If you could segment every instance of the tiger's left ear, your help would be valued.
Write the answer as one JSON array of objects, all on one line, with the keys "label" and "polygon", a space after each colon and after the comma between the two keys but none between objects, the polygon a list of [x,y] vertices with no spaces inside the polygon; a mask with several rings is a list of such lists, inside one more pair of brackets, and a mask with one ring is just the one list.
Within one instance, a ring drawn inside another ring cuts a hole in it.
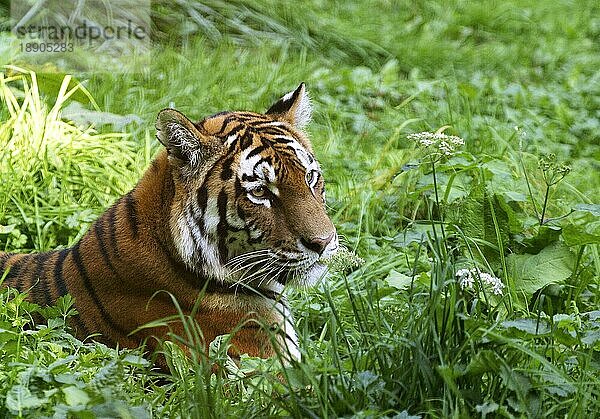
[{"label": "tiger's left ear", "polygon": [[157,138],[166,148],[170,156],[174,157],[180,164],[194,167],[207,161],[213,156],[218,153],[223,146],[221,142],[212,137],[207,136],[200,132],[190,120],[180,112],[174,109],[164,109],[158,115],[156,124],[157,134]]},{"label": "tiger's left ear", "polygon": [[310,121],[312,116],[312,106],[304,83],[302,83],[293,91],[288,93],[271,106],[266,113],[274,116],[278,119],[289,123],[293,126],[299,129],[303,129]]}]

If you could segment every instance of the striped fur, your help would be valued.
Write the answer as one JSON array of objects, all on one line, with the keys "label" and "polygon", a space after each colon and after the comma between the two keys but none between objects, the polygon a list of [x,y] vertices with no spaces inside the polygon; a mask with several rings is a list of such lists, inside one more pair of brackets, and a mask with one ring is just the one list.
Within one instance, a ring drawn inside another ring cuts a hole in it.
[{"label": "striped fur", "polygon": [[[302,84],[271,107],[266,114],[246,112],[224,112],[194,123],[173,109],[161,111],[157,121],[157,138],[165,146],[135,188],[120,199],[99,218],[80,241],[69,249],[37,254],[0,254],[0,271],[9,270],[4,284],[28,292],[31,301],[46,306],[67,293],[73,295],[79,314],[72,323],[78,337],[84,338],[94,333],[100,333],[99,341],[123,347],[136,347],[149,336],[166,337],[167,327],[158,327],[131,333],[140,326],[176,313],[169,294],[156,291],[164,290],[173,295],[189,314],[202,288],[206,291],[196,316],[208,345],[216,336],[237,330],[233,336],[231,354],[237,356],[242,353],[267,357],[279,351],[293,358],[300,356],[292,318],[282,291],[287,283],[310,285],[327,271],[319,261],[338,250],[337,234],[325,211],[323,178],[309,142],[302,130],[310,118],[310,102]],[[273,346],[261,323],[278,332],[278,348]],[[175,323],[170,326],[174,333],[184,335],[180,324]],[[155,339],[146,342],[153,348]]]}]

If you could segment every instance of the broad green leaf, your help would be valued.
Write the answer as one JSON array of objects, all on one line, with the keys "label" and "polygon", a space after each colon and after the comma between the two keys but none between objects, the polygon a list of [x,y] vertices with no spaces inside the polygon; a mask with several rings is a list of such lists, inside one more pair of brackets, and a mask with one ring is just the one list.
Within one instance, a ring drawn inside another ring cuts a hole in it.
[{"label": "broad green leaf", "polygon": [[479,375],[490,372],[496,372],[501,364],[501,360],[497,353],[493,351],[489,350],[480,350],[473,358],[468,365],[466,369],[466,373],[470,375]]},{"label": "broad green leaf", "polygon": [[62,390],[65,395],[65,399],[66,403],[70,406],[75,406],[86,405],[90,400],[90,398],[86,392],[74,386],[63,387]]},{"label": "broad green leaf", "polygon": [[393,246],[400,248],[405,247],[413,243],[417,243],[426,242],[431,231],[431,226],[422,224],[414,224],[412,227],[405,230],[395,236],[393,240]]},{"label": "broad green leaf", "polygon": [[558,241],[561,234],[561,228],[553,226],[540,226],[535,236],[531,238],[522,241],[527,248],[527,253],[537,253],[546,247]]},{"label": "broad green leaf", "polygon": [[403,274],[392,269],[389,273],[385,280],[389,286],[402,290],[409,288],[413,280],[410,276]]},{"label": "broad green leaf", "polygon": [[496,412],[498,410],[499,406],[497,403],[493,402],[486,402],[486,403],[479,405],[478,404],[475,408],[477,412],[481,413],[482,417],[486,417],[486,415]]},{"label": "broad green leaf", "polygon": [[531,295],[538,290],[552,283],[561,283],[571,276],[574,263],[574,256],[567,247],[561,244],[556,244],[545,248],[536,255],[525,254],[521,255],[514,254],[506,257],[507,268],[510,276],[518,291]]},{"label": "broad green leaf", "polygon": [[582,339],[582,342],[587,345],[592,346],[596,345],[599,340],[600,342],[600,330],[598,329],[594,329],[592,330],[586,331],[585,335]]},{"label": "broad green leaf", "polygon": [[132,354],[128,354],[123,357],[122,361],[127,364],[140,367],[144,367],[149,365],[149,361],[146,360],[146,359],[139,355]]},{"label": "broad green leaf", "polygon": [[540,378],[547,383],[552,384],[545,387],[545,388],[549,393],[557,395],[561,397],[566,397],[576,392],[577,388],[563,377],[554,373],[548,372],[540,371]]},{"label": "broad green leaf", "polygon": [[71,373],[60,373],[62,374],[58,374],[54,375],[54,380],[59,383],[66,384],[70,384],[75,385],[79,383],[78,377]]},{"label": "broad green leaf", "polygon": [[539,321],[535,319],[516,319],[518,320],[505,321],[500,324],[506,328],[513,328],[525,332],[529,334],[536,335],[545,334],[550,332],[550,328],[545,321]]},{"label": "broad green leaf", "polygon": [[578,204],[573,207],[573,208],[578,211],[583,211],[588,212],[595,216],[600,216],[600,204]]},{"label": "broad green leaf", "polygon": [[[467,198],[463,200],[454,213],[450,215],[449,220],[459,226],[466,237],[481,239],[481,243],[490,243],[486,246],[481,246],[481,250],[486,261],[492,264],[500,261],[497,245],[500,239],[505,247],[510,241],[512,232],[519,224],[513,211],[500,195],[490,193],[483,185],[475,185]],[[496,231],[494,219],[498,227]]]},{"label": "broad green leaf", "polygon": [[563,313],[558,313],[560,314],[555,314],[552,321],[555,327],[560,328],[571,328],[576,325],[578,324],[578,322],[574,315],[565,314]]},{"label": "broad green leaf", "polygon": [[10,224],[8,225],[0,225],[0,234],[9,234],[13,232],[15,230],[16,224]]},{"label": "broad green leaf", "polygon": [[42,406],[47,400],[40,398],[32,394],[28,387],[21,385],[14,385],[9,391],[6,397],[6,407],[14,414],[18,414],[27,410],[36,408]]},{"label": "broad green leaf", "polygon": [[589,244],[596,244],[600,243],[600,235],[590,233],[586,231],[584,226],[578,226],[571,224],[567,224],[563,229],[563,237],[567,245],[571,246],[575,246]]}]

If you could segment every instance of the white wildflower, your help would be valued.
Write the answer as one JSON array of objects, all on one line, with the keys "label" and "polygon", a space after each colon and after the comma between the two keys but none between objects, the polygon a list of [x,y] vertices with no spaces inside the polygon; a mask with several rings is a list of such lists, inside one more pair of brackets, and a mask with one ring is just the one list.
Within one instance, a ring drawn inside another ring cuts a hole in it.
[{"label": "white wildflower", "polygon": [[463,289],[468,288],[473,288],[474,281],[474,277],[468,269],[461,269],[456,272],[456,276],[458,279],[459,284]]},{"label": "white wildflower", "polygon": [[464,268],[457,271],[456,275],[459,285],[464,289],[468,288],[472,290],[476,278],[480,279],[482,283],[490,287],[493,294],[496,295],[503,295],[503,290],[505,286],[500,279],[488,273],[482,271],[477,268],[466,269]]},{"label": "white wildflower", "polygon": [[407,135],[408,139],[413,141],[422,147],[430,150],[434,154],[449,156],[453,155],[458,147],[463,146],[465,143],[463,139],[457,136],[453,136],[438,132],[421,132]]},{"label": "white wildflower", "polygon": [[453,145],[457,146],[461,146],[465,144],[464,140],[462,138],[455,136],[449,136],[449,140]]}]

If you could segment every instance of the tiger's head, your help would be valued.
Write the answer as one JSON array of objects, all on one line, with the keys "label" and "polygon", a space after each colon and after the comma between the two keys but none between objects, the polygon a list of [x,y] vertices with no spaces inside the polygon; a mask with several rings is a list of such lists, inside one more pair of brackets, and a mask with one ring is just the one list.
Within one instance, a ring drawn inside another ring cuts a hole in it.
[{"label": "tiger's head", "polygon": [[311,104],[303,82],[298,88],[282,97],[264,114],[249,112],[223,112],[194,123],[176,110],[166,109],[160,112],[157,122],[157,138],[166,147],[176,193],[171,208],[170,229],[179,255],[189,269],[220,281],[263,289],[280,289],[285,283],[310,285],[327,272],[322,261],[338,250],[338,238],[335,227],[326,213],[324,181],[319,163],[314,157],[311,145],[303,129],[311,118]]}]

